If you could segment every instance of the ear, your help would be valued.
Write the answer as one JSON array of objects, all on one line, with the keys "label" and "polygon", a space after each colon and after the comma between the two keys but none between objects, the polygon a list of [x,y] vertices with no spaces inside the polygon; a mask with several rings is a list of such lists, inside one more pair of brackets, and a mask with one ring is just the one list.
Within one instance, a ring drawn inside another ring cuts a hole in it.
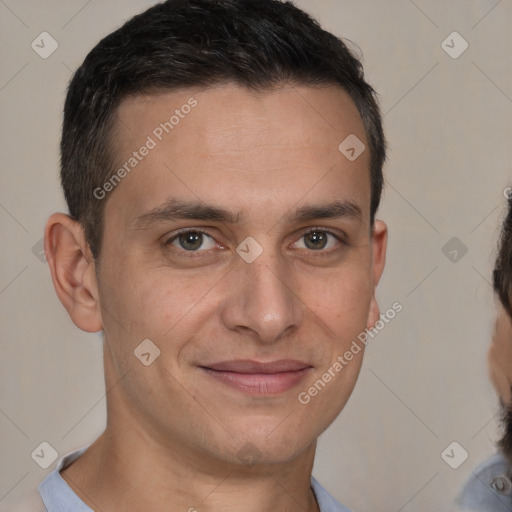
[{"label": "ear", "polygon": [[375,295],[377,286],[381,277],[385,266],[388,234],[387,225],[383,222],[378,220],[375,221],[372,233],[372,261],[373,283],[373,294],[370,305],[370,309],[367,324],[367,328],[369,329],[374,326],[376,322],[380,319],[380,310]]},{"label": "ear", "polygon": [[55,291],[75,325],[86,332],[97,332],[103,328],[95,270],[95,262],[84,234],[81,224],[64,214],[56,213],[48,219],[45,230],[45,251]]}]

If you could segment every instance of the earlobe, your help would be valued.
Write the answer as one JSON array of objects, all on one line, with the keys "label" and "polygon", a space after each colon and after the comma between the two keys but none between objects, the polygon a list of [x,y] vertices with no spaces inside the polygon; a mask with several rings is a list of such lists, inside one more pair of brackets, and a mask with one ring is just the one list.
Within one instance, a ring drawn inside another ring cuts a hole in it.
[{"label": "earlobe", "polygon": [[96,332],[102,330],[101,311],[95,273],[95,263],[85,238],[82,225],[67,215],[60,213],[55,213],[48,219],[45,230],[45,251],[51,274],[54,287],[59,299],[66,309],[70,317],[77,327],[87,332]]}]

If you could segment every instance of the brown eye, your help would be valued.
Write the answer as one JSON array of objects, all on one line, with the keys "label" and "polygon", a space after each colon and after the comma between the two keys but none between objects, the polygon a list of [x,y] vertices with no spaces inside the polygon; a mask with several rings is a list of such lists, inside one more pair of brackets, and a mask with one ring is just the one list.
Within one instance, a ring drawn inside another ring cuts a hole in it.
[{"label": "brown eye", "polygon": [[320,250],[325,248],[328,242],[328,235],[326,232],[318,231],[313,231],[304,235],[305,246],[309,249],[316,250]]},{"label": "brown eye", "polygon": [[333,233],[319,228],[311,229],[307,232],[303,234],[299,241],[295,243],[295,248],[304,249],[321,253],[331,253],[331,250],[339,249],[344,243],[340,237]]},{"label": "brown eye", "polygon": [[200,249],[206,250],[215,247],[215,241],[208,235],[200,231],[191,230],[191,231],[182,232],[170,239],[167,243],[179,249],[189,252],[196,252]]}]

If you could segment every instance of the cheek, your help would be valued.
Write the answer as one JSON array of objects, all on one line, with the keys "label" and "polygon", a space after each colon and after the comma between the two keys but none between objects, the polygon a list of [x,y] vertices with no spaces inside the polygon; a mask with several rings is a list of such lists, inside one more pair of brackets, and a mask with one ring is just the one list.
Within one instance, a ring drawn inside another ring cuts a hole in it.
[{"label": "cheek", "polygon": [[359,330],[365,327],[373,291],[369,270],[355,267],[339,269],[321,274],[317,273],[316,278],[310,275],[301,277],[299,281],[299,291],[298,295],[307,307],[334,332]]},{"label": "cheek", "polygon": [[188,276],[174,272],[167,268],[155,269],[142,269],[134,265],[120,264],[116,272],[109,275],[108,282],[103,282],[103,291],[101,295],[102,306],[110,313],[105,315],[104,330],[119,359],[129,358],[135,347],[145,339],[150,339],[161,351],[162,360],[166,360],[166,366],[174,366],[177,353],[197,331],[199,326],[215,307],[212,301],[215,297],[215,293],[222,282],[219,275]]}]

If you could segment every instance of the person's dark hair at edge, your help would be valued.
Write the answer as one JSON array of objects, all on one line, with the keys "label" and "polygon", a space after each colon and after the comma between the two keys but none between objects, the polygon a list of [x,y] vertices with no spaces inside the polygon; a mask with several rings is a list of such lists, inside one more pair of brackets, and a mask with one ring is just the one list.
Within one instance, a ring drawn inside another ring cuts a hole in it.
[{"label": "person's dark hair at edge", "polygon": [[510,318],[512,318],[512,198],[507,199],[508,210],[502,225],[498,252],[493,273],[493,288],[503,306]]},{"label": "person's dark hair at edge", "polygon": [[106,202],[93,197],[94,189],[103,185],[115,171],[111,147],[116,109],[124,98],[133,95],[177,90],[189,87],[203,87],[232,82],[256,91],[269,90],[284,84],[315,86],[339,85],[348,93],[356,105],[363,121],[371,153],[370,177],[371,183],[371,199],[370,218],[372,226],[380,201],[383,184],[382,168],[387,154],[381,116],[373,88],[365,82],[362,65],[341,40],[322,29],[318,23],[291,3],[277,0],[167,0],[132,18],[120,28],[100,41],[88,55],[71,80],[66,97],[61,145],[61,180],[71,217],[81,223],[94,258],[99,258],[103,228],[103,212]]},{"label": "person's dark hair at edge", "polygon": [[[512,198],[508,198],[507,201],[508,208],[507,213],[502,225],[498,252],[493,273],[493,288],[508,316],[512,319]],[[512,404],[501,403],[502,407],[501,423],[503,427],[502,437],[498,443],[498,447],[512,464]]]}]

